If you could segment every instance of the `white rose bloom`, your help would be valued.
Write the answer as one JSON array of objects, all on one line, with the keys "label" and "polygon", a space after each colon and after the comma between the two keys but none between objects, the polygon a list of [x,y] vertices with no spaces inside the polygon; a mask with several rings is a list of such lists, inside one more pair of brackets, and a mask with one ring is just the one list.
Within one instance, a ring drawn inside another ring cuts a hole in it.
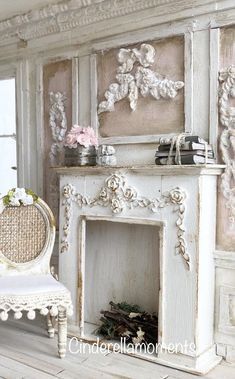
[{"label": "white rose bloom", "polygon": [[23,205],[29,205],[33,204],[33,197],[31,195],[25,194],[27,195],[23,198],[22,199]]},{"label": "white rose bloom", "polygon": [[16,199],[20,200],[24,198],[26,197],[24,196],[28,196],[27,195],[24,188],[16,188],[14,192],[13,198],[14,197]]},{"label": "white rose bloom", "polygon": [[20,201],[17,199],[13,197],[9,200],[11,201],[8,203],[12,206],[20,206]]}]

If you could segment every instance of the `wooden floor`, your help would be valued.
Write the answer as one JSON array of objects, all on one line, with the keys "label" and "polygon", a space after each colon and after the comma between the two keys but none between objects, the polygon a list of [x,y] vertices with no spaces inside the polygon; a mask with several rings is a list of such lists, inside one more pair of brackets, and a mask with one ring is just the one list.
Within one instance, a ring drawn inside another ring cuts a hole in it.
[{"label": "wooden floor", "polygon": [[[16,322],[12,320],[0,323],[0,378],[11,379],[49,379],[53,378],[70,379],[100,379],[117,378],[150,379],[196,379],[196,376],[162,366],[125,355],[110,353],[106,355],[102,353],[90,354],[86,350],[84,354],[72,354],[68,352],[67,357],[62,360],[57,357],[57,352],[56,339],[49,339],[46,332],[43,327],[45,322],[40,319],[33,322],[28,322],[27,324],[23,321]],[[222,364],[205,376],[200,378],[215,379],[231,379],[235,378],[235,367],[225,363]]]}]

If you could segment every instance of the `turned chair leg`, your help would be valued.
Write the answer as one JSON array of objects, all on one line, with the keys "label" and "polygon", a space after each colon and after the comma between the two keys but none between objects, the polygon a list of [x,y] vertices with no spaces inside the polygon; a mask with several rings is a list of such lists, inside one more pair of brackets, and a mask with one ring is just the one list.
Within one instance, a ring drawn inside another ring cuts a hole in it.
[{"label": "turned chair leg", "polygon": [[58,353],[60,358],[64,358],[66,354],[67,340],[67,320],[66,309],[62,308],[59,308],[58,315]]},{"label": "turned chair leg", "polygon": [[54,338],[55,333],[54,324],[54,317],[52,316],[48,313],[47,318],[47,327],[49,338]]}]

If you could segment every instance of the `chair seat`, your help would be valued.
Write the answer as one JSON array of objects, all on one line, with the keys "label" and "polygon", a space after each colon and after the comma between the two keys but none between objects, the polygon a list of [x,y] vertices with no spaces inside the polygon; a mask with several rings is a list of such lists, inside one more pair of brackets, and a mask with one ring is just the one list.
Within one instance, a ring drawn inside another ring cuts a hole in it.
[{"label": "chair seat", "polygon": [[70,292],[66,288],[64,285],[59,282],[50,274],[46,275],[41,274],[39,275],[17,275],[0,277],[0,317],[3,321],[7,320],[9,311],[15,312],[15,318],[18,319],[22,317],[22,311],[26,311],[29,319],[35,319],[35,310],[39,310],[42,315],[46,315],[50,312],[50,316],[57,316],[59,307],[66,309],[68,315],[72,313],[72,305]]}]

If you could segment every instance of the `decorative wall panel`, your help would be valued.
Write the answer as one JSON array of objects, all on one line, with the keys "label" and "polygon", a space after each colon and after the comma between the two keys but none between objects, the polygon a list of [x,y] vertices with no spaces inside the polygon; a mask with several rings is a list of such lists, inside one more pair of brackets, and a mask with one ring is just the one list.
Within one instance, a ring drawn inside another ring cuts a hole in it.
[{"label": "decorative wall panel", "polygon": [[215,251],[216,281],[216,287],[215,296],[216,303],[215,310],[215,339],[219,346],[218,353],[222,356],[229,362],[234,362],[235,358],[234,352],[235,342],[235,255],[233,252],[219,251]]},{"label": "decorative wall panel", "polygon": [[220,299],[219,320],[219,325],[218,327],[221,332],[235,335],[235,288],[233,287],[225,286],[221,286],[220,289]]},{"label": "decorative wall panel", "polygon": [[67,130],[71,127],[72,107],[72,64],[70,60],[65,60],[45,65],[43,69],[43,85],[44,107],[44,195],[46,200],[52,209],[57,219],[58,219],[58,205],[59,201],[58,188],[58,180],[55,174],[50,168],[50,167],[63,165],[64,156],[63,147],[63,140]]},{"label": "decorative wall panel", "polygon": [[[139,96],[138,103],[134,112],[130,108],[130,102],[127,97],[115,103],[115,112],[100,112],[99,117],[100,126],[99,130],[102,137],[124,136],[150,135],[175,132],[182,132],[184,129],[184,91],[182,85],[174,98],[161,98],[157,100],[152,96]],[[151,70],[173,81],[180,82],[184,81],[184,37],[175,37],[162,40],[146,42],[152,46],[157,52],[151,65]],[[120,65],[117,59],[120,48],[98,53],[97,62],[98,86],[98,104],[105,100],[104,94],[112,83],[116,83],[117,70]],[[130,49],[140,49],[141,44],[124,47]]]}]

